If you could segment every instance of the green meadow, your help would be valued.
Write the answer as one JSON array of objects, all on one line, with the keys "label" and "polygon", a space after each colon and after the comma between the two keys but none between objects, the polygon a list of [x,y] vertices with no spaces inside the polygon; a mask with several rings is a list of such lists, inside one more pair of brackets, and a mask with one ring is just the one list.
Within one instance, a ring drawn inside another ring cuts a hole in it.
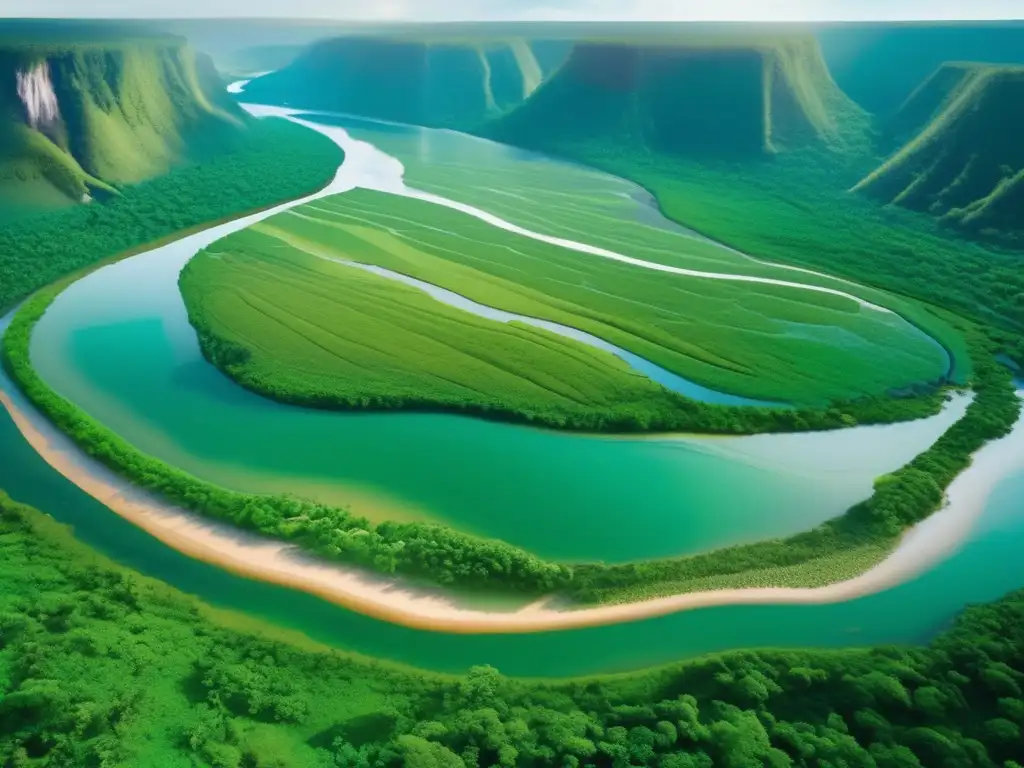
[{"label": "green meadow", "polygon": [[[325,372],[309,375],[309,360],[339,359],[330,365],[328,378],[351,377],[353,364],[367,363],[366,341],[338,314],[337,322],[325,323],[322,305],[291,293],[312,278],[296,276],[316,261],[322,292],[338,293],[336,303],[345,303],[346,282],[369,280],[355,270],[332,267],[319,256],[376,265],[449,289],[481,304],[582,329],[708,388],[754,398],[814,407],[871,396],[943,379],[947,362],[940,348],[896,315],[860,307],[853,299],[794,287],[727,281],[664,273],[562,248],[499,229],[460,212],[422,201],[358,189],[281,214],[258,227],[261,238],[247,232],[221,240],[185,271],[198,277],[182,281],[186,301],[201,330],[244,348],[233,361],[252,367],[253,377],[285,377],[280,389],[322,389]],[[540,352],[516,360],[529,362],[530,375],[546,381],[556,374],[573,383],[579,361],[603,361],[602,398],[618,398],[625,383],[646,400],[652,391],[621,365],[571,343],[512,326],[490,324],[392,286],[380,289],[381,302],[398,295],[424,310],[416,320],[378,317],[360,322],[391,323],[387,344],[388,364],[396,372],[382,392],[374,381],[380,374],[361,373],[370,391],[383,395],[422,385],[423,328],[458,324],[502,337],[502,347],[541,337],[571,354]],[[277,329],[268,342],[266,315],[236,298],[215,298],[219,291],[202,287],[210,274],[246,289],[263,284],[262,299],[287,307],[287,323],[314,322],[334,334],[333,351],[326,354],[302,335]],[[513,378],[482,379],[479,364],[460,353],[461,364],[473,366],[455,374],[458,385],[506,398],[508,384],[529,369],[517,363]],[[280,269],[290,271],[295,288],[281,293]],[[341,401],[348,401],[358,383],[346,382]],[[373,300],[365,293],[359,305],[366,314]],[[257,320],[261,331],[245,328]],[[259,259],[249,255],[258,245]]]},{"label": "green meadow", "polygon": [[276,228],[288,220],[281,216],[273,223],[256,225],[217,244],[193,260],[183,272],[179,285],[187,298],[191,318],[212,357],[251,388],[283,399],[307,404],[392,407],[418,404],[538,416],[548,412],[553,419],[609,412],[671,408],[677,398],[612,355],[530,325],[500,323],[447,306],[419,289],[317,256],[339,253]]},{"label": "green meadow", "polygon": [[[776,279],[838,290],[891,309],[938,340],[953,356],[953,378],[960,383],[970,378],[970,359],[961,334],[929,305],[906,298],[905,282],[891,286],[855,268],[868,258],[892,274],[897,260],[910,258],[920,246],[929,262],[954,259],[959,245],[904,212],[884,212],[874,201],[846,192],[874,163],[813,150],[747,163],[704,161],[635,149],[612,150],[607,144],[585,142],[548,147],[552,152],[589,163],[590,167],[523,152],[491,142],[436,132],[419,133],[382,130],[324,116],[308,116],[317,122],[340,123],[357,139],[365,140],[403,161],[405,181],[410,187],[481,208],[511,223],[545,235],[583,242],[634,258],[680,268]],[[981,247],[966,245],[963,250],[973,259]]]}]

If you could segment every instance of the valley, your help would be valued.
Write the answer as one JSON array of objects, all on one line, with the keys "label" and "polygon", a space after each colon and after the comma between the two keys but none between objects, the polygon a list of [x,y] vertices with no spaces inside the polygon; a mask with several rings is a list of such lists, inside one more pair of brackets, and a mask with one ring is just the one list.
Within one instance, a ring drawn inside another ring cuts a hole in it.
[{"label": "valley", "polygon": [[[636,26],[620,32],[583,24],[322,27],[254,22],[169,25],[215,43],[216,62],[243,78],[227,84],[208,57],[149,22],[69,25],[0,23],[0,187],[0,560],[0,764],[336,768],[377,765],[813,766],[1015,765],[1019,754],[1020,610],[1024,438],[1017,119],[1012,24],[991,37],[992,61],[965,63],[910,44],[928,38],[954,52],[982,50],[968,28],[960,40],[894,26],[872,44],[909,51],[906,71],[875,92],[861,86],[876,64],[859,28]],[[968,706],[980,720],[952,725]]]}]

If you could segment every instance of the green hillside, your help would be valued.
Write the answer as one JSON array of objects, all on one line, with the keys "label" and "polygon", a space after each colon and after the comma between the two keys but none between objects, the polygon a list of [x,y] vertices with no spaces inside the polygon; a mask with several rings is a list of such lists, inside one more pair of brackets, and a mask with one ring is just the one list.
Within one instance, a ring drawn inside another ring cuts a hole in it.
[{"label": "green hillside", "polygon": [[6,37],[0,41],[0,221],[36,210],[64,206],[94,197],[115,194],[118,187],[155,177],[178,165],[201,160],[236,143],[247,118],[223,93],[223,85],[208,58],[197,56],[184,42],[173,38],[143,38],[52,42],[35,38],[17,43]]},{"label": "green hillside", "polygon": [[982,61],[1001,64],[1024,64],[1024,23],[1003,21],[985,22],[942,22],[922,21],[894,23],[881,22],[825,24],[815,29],[831,72],[841,89],[870,113],[886,118],[893,115],[917,86],[944,63],[952,61]]},{"label": "green hillside", "polygon": [[893,121],[892,133],[896,138],[906,133],[911,137],[892,157],[856,185],[854,189],[884,201],[933,215],[946,224],[971,233],[1006,239],[1019,239],[1024,231],[1024,144],[1020,139],[1024,126],[1024,67],[958,63],[944,65],[908,99]]},{"label": "green hillside", "polygon": [[867,118],[833,83],[813,37],[798,35],[767,39],[735,35],[660,42],[656,40],[577,43],[566,64],[517,110],[482,131],[495,139],[530,147],[553,148],[582,142],[605,143],[680,154],[758,156],[810,144],[840,147],[866,134]]},{"label": "green hillside", "polygon": [[526,39],[493,40],[388,38],[360,36],[326,40],[310,47],[289,66],[252,82],[246,89],[246,100],[349,113],[433,127],[472,128],[517,106],[539,86],[552,59],[550,44],[539,49],[539,57]]}]

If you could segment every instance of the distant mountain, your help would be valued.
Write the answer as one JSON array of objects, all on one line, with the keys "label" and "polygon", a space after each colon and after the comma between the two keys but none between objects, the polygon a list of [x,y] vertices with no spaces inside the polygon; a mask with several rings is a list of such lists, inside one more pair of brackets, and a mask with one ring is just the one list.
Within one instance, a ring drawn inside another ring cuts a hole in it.
[{"label": "distant mountain", "polygon": [[93,34],[83,41],[61,39],[58,43],[41,36],[16,41],[0,36],[0,208],[10,211],[65,205],[164,173],[173,166],[199,159],[231,142],[248,118],[224,92],[224,88],[209,59],[196,55],[182,40],[171,38],[103,39]]},{"label": "distant mountain", "polygon": [[670,41],[588,42],[576,44],[567,62],[522,106],[483,129],[485,136],[528,147],[553,149],[576,142],[607,143],[610,151],[641,146],[657,151],[699,155],[751,156],[768,154],[811,143],[839,147],[852,138],[864,138],[868,117],[841,92],[830,77],[816,40],[808,35],[789,35],[771,39],[709,36]]},{"label": "distant mountain", "polygon": [[435,40],[410,37],[357,36],[325,40],[312,45],[287,67],[251,82],[245,89],[246,100],[332,111],[433,127],[470,129],[511,109],[533,93],[560,57],[558,43],[538,43],[519,38],[502,40],[444,39]]},{"label": "distant mountain", "polygon": [[1001,64],[1024,64],[1024,22],[995,22],[950,22],[882,23],[822,25],[816,31],[833,77],[842,89],[866,110],[882,117],[890,117],[918,85],[946,61],[982,61]]},{"label": "distant mountain", "polygon": [[293,61],[305,50],[305,46],[297,45],[268,45],[250,47],[213,57],[218,69],[226,77],[250,77],[255,74],[261,74],[284,68]]},{"label": "distant mountain", "polygon": [[955,63],[941,66],[905,103],[893,119],[890,130],[895,137],[911,136],[893,156],[855,187],[855,191],[865,192],[885,202],[928,213],[957,228],[983,234],[1024,233],[1024,67]]}]

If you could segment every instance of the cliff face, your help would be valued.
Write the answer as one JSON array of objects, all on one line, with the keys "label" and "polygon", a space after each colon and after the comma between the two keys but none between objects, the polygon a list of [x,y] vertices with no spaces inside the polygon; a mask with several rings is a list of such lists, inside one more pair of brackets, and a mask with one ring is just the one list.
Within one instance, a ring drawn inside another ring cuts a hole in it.
[{"label": "cliff face", "polygon": [[982,61],[1004,65],[1024,64],[1024,22],[994,22],[904,23],[875,23],[824,25],[816,31],[836,82],[856,102],[868,111],[884,118],[891,117],[916,87],[947,61]]},{"label": "cliff face", "polygon": [[676,153],[750,156],[768,154],[811,143],[841,145],[852,132],[862,132],[867,118],[834,86],[813,38],[795,37],[771,41],[716,40],[658,44],[582,43],[575,46],[566,64],[521,107],[484,129],[487,135],[512,143],[542,148],[577,141],[605,141]]},{"label": "cliff face", "polygon": [[471,128],[514,107],[535,90],[545,76],[544,63],[551,58],[545,55],[538,59],[529,41],[520,39],[496,41],[432,41],[367,37],[329,39],[311,46],[289,66],[249,83],[245,97],[255,102],[280,104],[345,113],[433,127]]},{"label": "cliff face", "polygon": [[47,207],[82,200],[95,194],[111,194],[118,185],[135,183],[163,173],[176,164],[197,160],[228,143],[246,123],[244,115],[223,93],[223,86],[210,63],[179,42],[162,40],[133,43],[100,43],[20,46],[9,44],[0,46],[0,201]]},{"label": "cliff face", "polygon": [[907,101],[894,118],[891,130],[893,137],[910,137],[890,159],[856,186],[855,191],[864,192],[885,202],[928,213],[952,226],[984,234],[1024,232],[1024,91],[1024,68],[975,64],[948,64],[939,69]]}]

